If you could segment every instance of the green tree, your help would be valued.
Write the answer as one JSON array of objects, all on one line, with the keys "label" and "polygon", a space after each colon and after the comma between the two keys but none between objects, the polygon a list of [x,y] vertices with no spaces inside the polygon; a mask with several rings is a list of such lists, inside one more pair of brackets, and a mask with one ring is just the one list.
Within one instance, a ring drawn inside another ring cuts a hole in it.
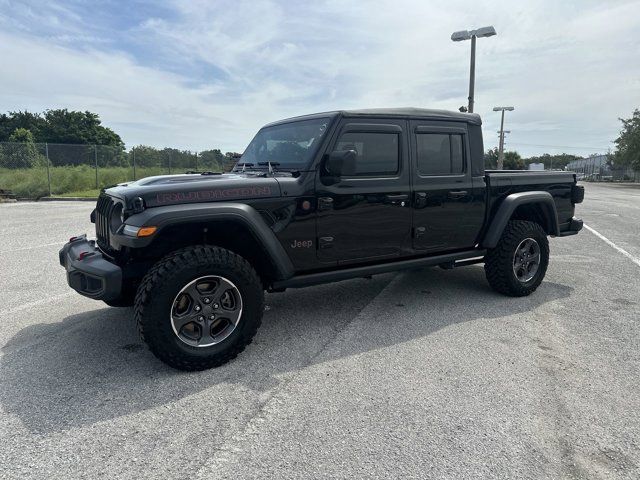
[{"label": "green tree", "polygon": [[547,153],[543,154],[538,156],[533,156],[526,159],[524,161],[527,166],[532,163],[543,163],[545,169],[564,169],[569,162],[580,159],[583,157],[564,153],[552,155]]},{"label": "green tree", "polygon": [[70,111],[66,109],[53,109],[45,111],[43,114],[18,111],[0,115],[0,141],[7,141],[16,129],[21,128],[27,129],[32,133],[34,142],[38,143],[85,144],[108,145],[124,149],[124,144],[119,135],[109,128],[102,125],[98,115],[91,112]]},{"label": "green tree", "polygon": [[9,143],[3,145],[0,154],[0,167],[16,169],[21,168],[30,168],[38,165],[42,165],[45,160],[39,153],[37,148],[33,140],[33,136],[31,132],[24,128],[17,128],[8,138]]},{"label": "green tree", "polygon": [[212,149],[210,150],[206,150],[199,153],[200,158],[198,163],[200,168],[204,170],[217,171],[222,171],[225,159],[225,157],[222,153],[220,149]]},{"label": "green tree", "polygon": [[504,169],[509,170],[521,170],[525,169],[525,164],[521,156],[515,151],[504,151]]},{"label": "green tree", "polygon": [[10,136],[8,140],[10,142],[15,142],[32,144],[34,143],[34,139],[33,135],[29,129],[23,128],[17,128]]},{"label": "green tree", "polygon": [[[519,154],[515,151],[505,151],[504,154],[503,168],[506,170],[518,170],[525,169],[525,163]],[[494,148],[487,151],[484,155],[484,163],[485,169],[496,169],[497,167],[499,152],[497,147]]]},{"label": "green tree", "polygon": [[135,156],[135,162],[137,166],[144,167],[152,167],[150,166],[158,167],[163,165],[163,157],[158,149],[154,147],[144,145],[140,145],[133,148],[131,154],[133,156]]},{"label": "green tree", "polygon": [[224,156],[223,164],[222,169],[223,172],[229,172],[235,165],[239,160],[242,155],[241,153],[233,152],[226,152]]},{"label": "green tree", "polygon": [[484,155],[484,168],[488,170],[497,168],[498,152],[498,148],[494,147],[493,149],[489,149]]},{"label": "green tree", "polygon": [[87,111],[83,112],[75,111],[69,111],[66,109],[57,109],[53,110],[47,110],[44,114],[44,125],[37,140],[41,142],[72,144],[90,144],[116,146],[124,148],[124,144],[119,136],[109,128],[102,126],[98,114]]},{"label": "green tree", "polygon": [[619,119],[622,123],[622,129],[619,136],[614,142],[616,145],[616,151],[613,157],[613,161],[615,165],[631,167],[635,169],[640,169],[640,109],[635,109],[631,118],[625,119],[621,118]]},{"label": "green tree", "polygon": [[45,122],[40,114],[27,112],[18,111],[0,115],[0,142],[5,142],[9,141],[9,137],[18,129],[21,128],[28,130],[32,133],[34,142],[38,142],[40,133],[41,132]]}]

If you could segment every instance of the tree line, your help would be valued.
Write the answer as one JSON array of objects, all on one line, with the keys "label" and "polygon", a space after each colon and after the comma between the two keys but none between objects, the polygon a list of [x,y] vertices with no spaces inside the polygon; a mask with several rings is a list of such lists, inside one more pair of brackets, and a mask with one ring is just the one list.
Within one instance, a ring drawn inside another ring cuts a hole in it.
[{"label": "tree line", "polygon": [[[545,169],[564,169],[569,162],[581,159],[584,157],[563,153],[553,155],[546,153],[541,155],[524,158],[516,151],[505,151],[503,164],[505,169],[510,170],[521,170],[529,168],[529,164],[536,163],[543,163]],[[485,169],[497,169],[498,148],[497,147],[487,150],[484,156]]]},{"label": "tree line", "polygon": [[[613,153],[607,153],[609,166],[623,168],[627,167],[640,171],[640,109],[635,109],[631,117],[626,119],[619,118],[622,128],[615,142],[616,148]],[[582,157],[564,153],[554,155],[544,154],[523,159],[517,151],[504,151],[504,169],[527,169],[530,163],[543,163],[546,169],[563,169],[572,161],[582,159]],[[498,154],[498,147],[486,151],[484,156],[485,168],[490,169],[496,169]]]},{"label": "tree line", "polygon": [[[140,145],[127,151],[121,137],[111,129],[102,125],[98,114],[87,111],[70,111],[66,109],[51,109],[41,113],[33,113],[26,111],[11,112],[0,114],[0,142],[5,142],[0,147],[0,167],[11,168],[27,168],[46,163],[47,155],[52,165],[59,166],[97,163],[99,167],[135,165],[182,169],[218,168],[228,170],[240,154],[233,152],[222,153],[218,148],[197,152],[168,148],[159,149],[151,146]],[[640,169],[640,109],[635,109],[631,117],[627,119],[620,118],[622,128],[618,137],[615,141],[616,149],[610,156],[610,165]],[[563,153],[554,155],[546,154],[524,158],[516,151],[505,151],[504,156],[504,169],[526,169],[530,163],[543,163],[546,169],[564,169],[568,163],[583,157]],[[497,168],[498,148],[486,151],[484,158],[486,169]],[[46,152],[39,144],[52,144]]]},{"label": "tree line", "polygon": [[102,125],[98,114],[87,111],[83,112],[64,109],[52,109],[39,114],[26,111],[11,112],[0,114],[0,167],[9,168],[27,168],[46,165],[47,157],[52,166],[96,165],[100,167],[120,167],[136,165],[142,167],[162,167],[169,170],[206,169],[229,170],[240,154],[233,152],[222,153],[220,149],[212,149],[196,152],[171,148],[159,148],[143,145],[136,146],[127,151],[121,137],[111,129]]}]

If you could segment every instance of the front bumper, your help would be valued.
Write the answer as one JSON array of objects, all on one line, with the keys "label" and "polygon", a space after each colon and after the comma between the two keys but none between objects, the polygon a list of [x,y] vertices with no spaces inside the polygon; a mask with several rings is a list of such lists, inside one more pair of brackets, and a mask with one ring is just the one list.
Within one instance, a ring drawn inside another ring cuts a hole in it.
[{"label": "front bumper", "polygon": [[66,269],[68,285],[79,293],[90,298],[100,300],[111,300],[116,298],[120,295],[122,287],[122,269],[116,265],[107,260],[96,246],[94,241],[87,241],[86,234],[72,239],[59,251],[59,262]]}]

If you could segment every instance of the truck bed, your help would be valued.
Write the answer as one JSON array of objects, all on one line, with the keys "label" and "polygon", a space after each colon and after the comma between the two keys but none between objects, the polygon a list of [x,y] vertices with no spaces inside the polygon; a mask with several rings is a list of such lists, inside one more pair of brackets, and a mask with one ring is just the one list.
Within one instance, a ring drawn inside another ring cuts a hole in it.
[{"label": "truck bed", "polygon": [[568,229],[574,213],[574,206],[572,202],[573,189],[576,184],[576,173],[569,171],[539,171],[517,170],[485,170],[485,183],[487,187],[487,207],[488,218],[492,218],[504,198],[510,194],[528,191],[547,191],[553,198],[557,212],[560,230]]}]

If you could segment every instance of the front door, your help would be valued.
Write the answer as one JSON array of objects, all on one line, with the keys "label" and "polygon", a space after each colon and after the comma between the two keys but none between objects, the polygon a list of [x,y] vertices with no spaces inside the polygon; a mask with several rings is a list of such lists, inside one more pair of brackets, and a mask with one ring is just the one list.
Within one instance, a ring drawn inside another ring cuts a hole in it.
[{"label": "front door", "polygon": [[352,171],[345,171],[335,183],[327,182],[321,167],[316,176],[318,256],[320,261],[344,263],[384,257],[395,257],[411,246],[411,219],[407,129],[408,124],[405,120],[375,119],[359,120],[346,118],[341,123],[328,150],[355,150],[356,161]]},{"label": "front door", "polygon": [[416,250],[429,251],[441,251],[472,248],[483,225],[485,201],[482,188],[473,188],[467,127],[466,123],[427,121],[410,121],[411,127],[413,186],[413,217],[414,233],[413,245]]}]

